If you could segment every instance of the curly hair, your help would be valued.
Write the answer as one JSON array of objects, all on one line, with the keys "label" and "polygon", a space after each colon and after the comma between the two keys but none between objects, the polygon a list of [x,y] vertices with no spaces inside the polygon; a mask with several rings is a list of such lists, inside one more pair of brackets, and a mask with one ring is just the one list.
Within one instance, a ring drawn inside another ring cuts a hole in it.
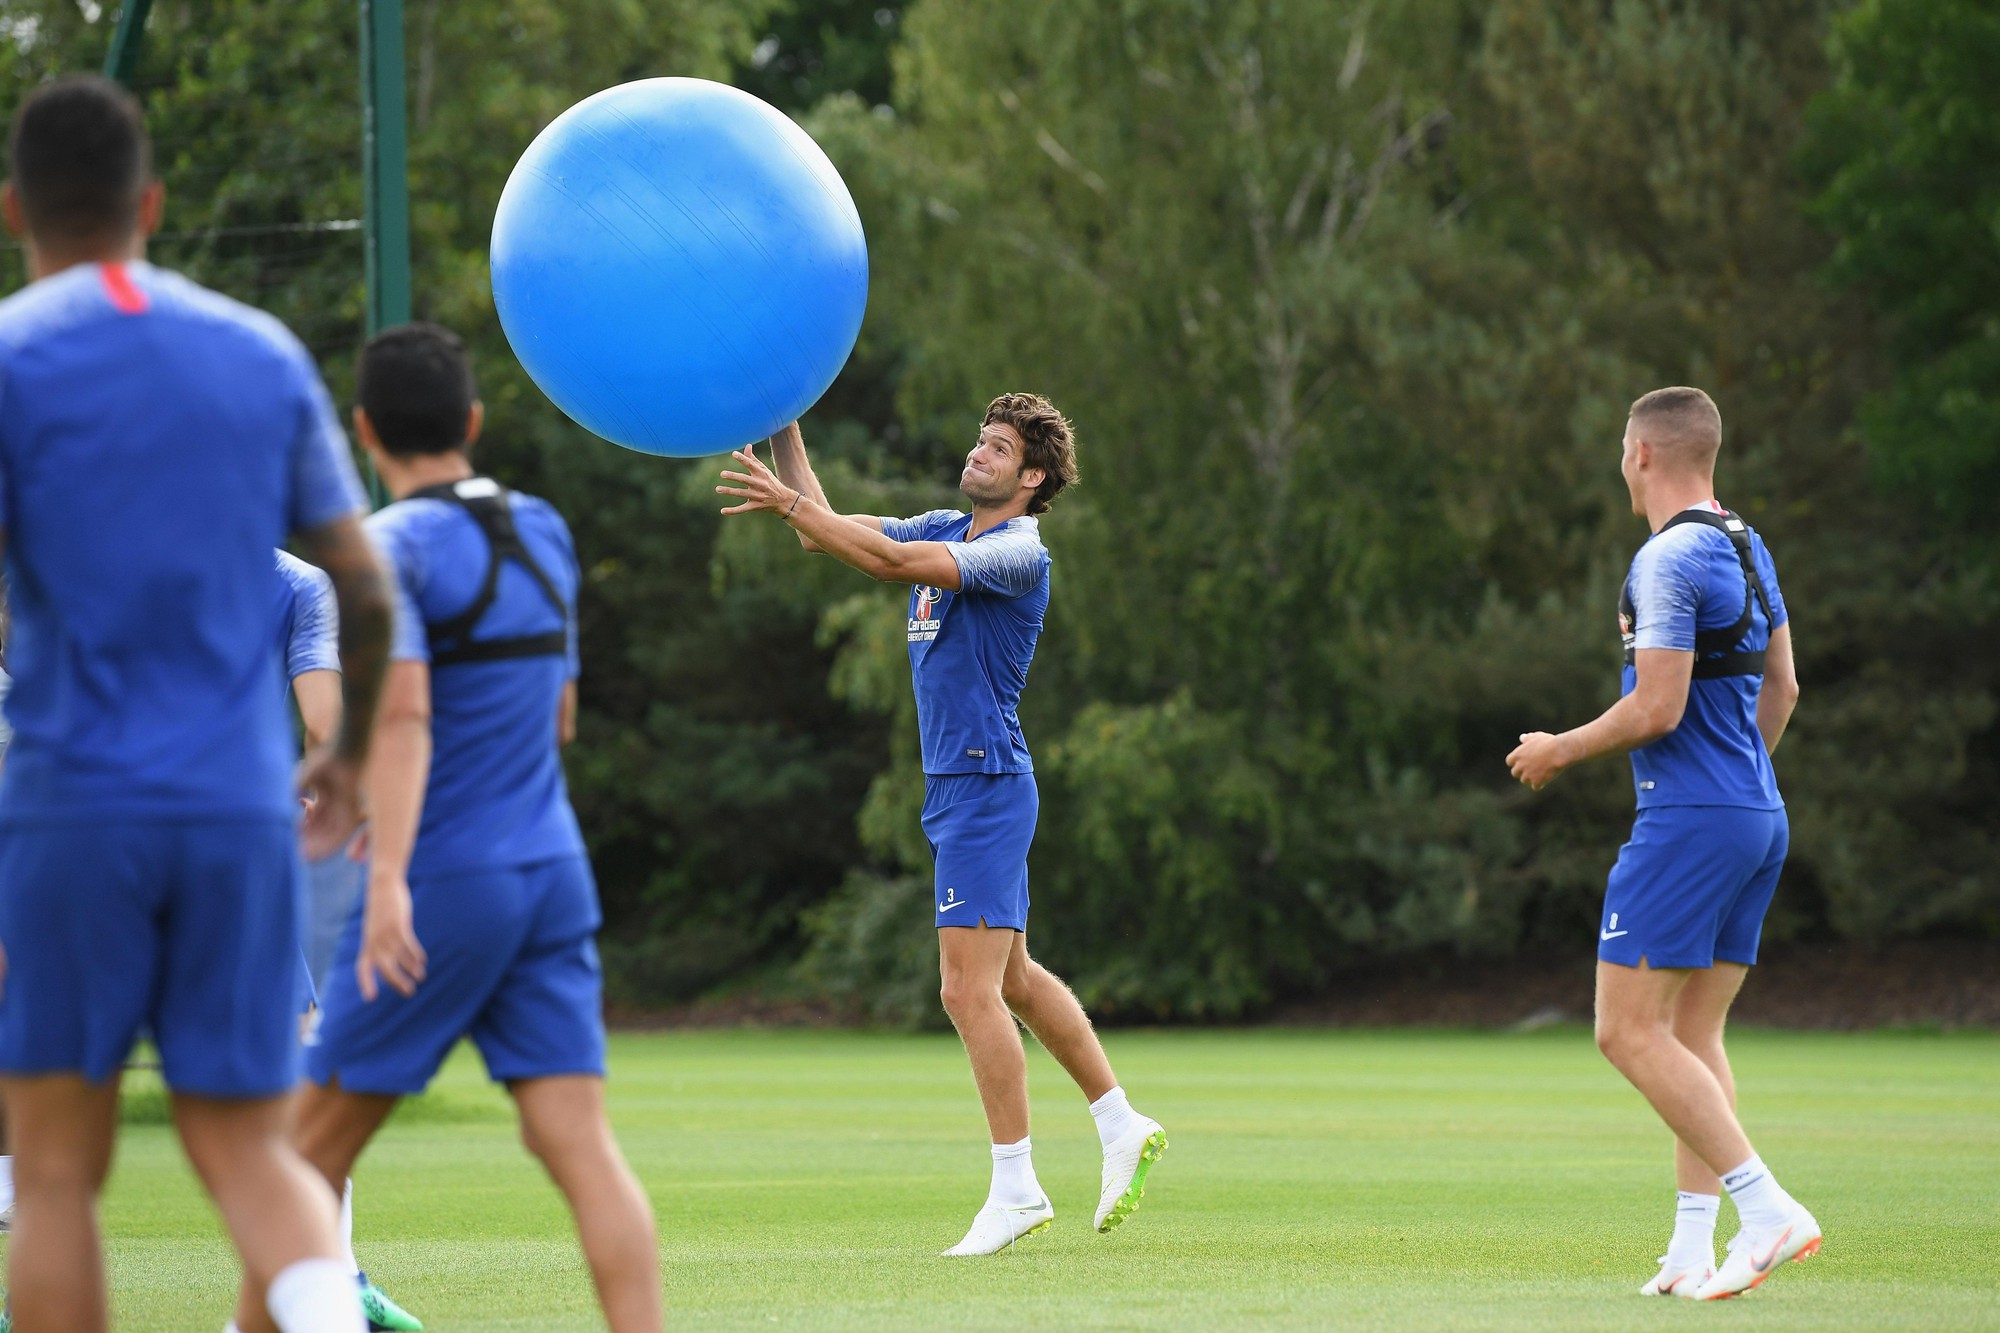
[{"label": "curly hair", "polygon": [[1052,403],[1038,395],[1021,391],[1002,394],[990,402],[981,425],[1005,423],[1019,433],[1024,443],[1021,469],[1040,468],[1045,476],[1029,503],[1028,514],[1045,513],[1058,493],[1079,480],[1072,425]]}]

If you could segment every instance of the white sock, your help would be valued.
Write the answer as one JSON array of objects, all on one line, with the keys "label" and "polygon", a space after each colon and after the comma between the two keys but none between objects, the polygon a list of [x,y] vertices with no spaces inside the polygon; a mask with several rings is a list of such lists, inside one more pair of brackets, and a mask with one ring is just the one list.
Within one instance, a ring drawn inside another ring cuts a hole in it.
[{"label": "white sock", "polygon": [[224,1327],[223,1333],[241,1333],[241,1330],[237,1323],[232,1318]]},{"label": "white sock", "polygon": [[1671,1269],[1701,1268],[1712,1269],[1714,1265],[1714,1233],[1719,1213],[1721,1196],[1679,1191],[1675,1224],[1665,1263]]},{"label": "white sock", "polygon": [[358,1276],[361,1271],[352,1246],[353,1220],[352,1202],[353,1198],[353,1188],[352,1179],[345,1180],[339,1212],[339,1227],[343,1258],[353,1275]]},{"label": "white sock", "polygon": [[1095,1121],[1102,1146],[1108,1149],[1112,1143],[1135,1128],[1142,1119],[1130,1106],[1122,1086],[1115,1086],[1088,1107]]},{"label": "white sock", "polygon": [[365,1333],[365,1324],[353,1276],[338,1259],[310,1258],[295,1262],[279,1272],[269,1285],[265,1305],[282,1333]]},{"label": "white sock", "polygon": [[11,1155],[0,1155],[0,1212],[12,1207],[15,1198],[13,1174],[13,1159]]},{"label": "white sock", "polygon": [[1020,1207],[1040,1202],[1045,1196],[1036,1178],[1031,1161],[1031,1138],[1025,1137],[1015,1144],[992,1144],[993,1172],[988,1202],[1013,1207]]},{"label": "white sock", "polygon": [[1778,1183],[1758,1155],[1720,1177],[1737,1209],[1743,1229],[1753,1234],[1762,1234],[1782,1228],[1797,1209],[1796,1203]]}]

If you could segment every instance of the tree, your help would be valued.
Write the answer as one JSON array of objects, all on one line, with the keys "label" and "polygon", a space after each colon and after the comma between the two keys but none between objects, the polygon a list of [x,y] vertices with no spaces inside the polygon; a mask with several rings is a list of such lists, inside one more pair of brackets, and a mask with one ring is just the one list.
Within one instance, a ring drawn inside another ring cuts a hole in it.
[{"label": "tree", "polygon": [[2000,213],[2000,187],[1991,166],[2000,156],[2000,96],[1989,76],[2000,60],[2000,11],[1974,0],[1905,5],[1869,0],[1841,17],[1835,28],[1836,81],[1817,99],[1803,164],[1818,193],[1811,212],[1838,238],[1828,269],[1836,281],[1862,291],[1890,320],[1894,381],[1870,399],[1861,416],[1861,430],[1885,477],[1994,556],[2000,528],[1991,518],[1989,498],[2000,490]]}]

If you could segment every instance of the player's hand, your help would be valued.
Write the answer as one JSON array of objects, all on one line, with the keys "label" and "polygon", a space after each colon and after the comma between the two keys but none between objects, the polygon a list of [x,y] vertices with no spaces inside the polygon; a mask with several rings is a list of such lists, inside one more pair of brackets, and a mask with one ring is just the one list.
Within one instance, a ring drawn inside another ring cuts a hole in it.
[{"label": "player's hand", "polygon": [[362,819],[360,764],[339,754],[330,745],[321,747],[305,758],[298,771],[296,785],[306,804],[303,845],[306,860],[319,860],[344,847]]},{"label": "player's hand", "polygon": [[1508,755],[1507,760],[1512,776],[1531,789],[1539,790],[1560,774],[1569,763],[1564,742],[1559,736],[1544,732],[1521,734],[1519,745]]},{"label": "player's hand", "polygon": [[742,503],[720,510],[725,516],[763,510],[782,514],[787,512],[800,500],[800,492],[786,485],[764,464],[755,457],[754,445],[732,452],[732,456],[745,470],[741,472],[725,470],[721,473],[722,480],[735,485],[717,485],[717,494],[738,498]]},{"label": "player's hand", "polygon": [[412,996],[426,974],[427,957],[413,930],[411,895],[406,881],[400,876],[371,881],[364,911],[361,946],[356,963],[357,983],[363,1000],[373,1002],[383,981],[404,997]]}]

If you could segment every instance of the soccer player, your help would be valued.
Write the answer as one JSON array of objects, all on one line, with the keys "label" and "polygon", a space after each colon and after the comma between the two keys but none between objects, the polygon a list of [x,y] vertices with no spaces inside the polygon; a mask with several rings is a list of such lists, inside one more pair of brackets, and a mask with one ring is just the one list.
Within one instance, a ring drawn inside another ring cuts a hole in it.
[{"label": "soccer player", "polygon": [[[1626,661],[1621,699],[1596,720],[1563,734],[1527,733],[1507,760],[1516,779],[1537,790],[1573,764],[1629,750],[1639,805],[1632,834],[1610,874],[1599,937],[1596,1026],[1598,1046],[1676,1133],[1676,1228],[1660,1270],[1640,1292],[1714,1300],[1755,1288],[1781,1263],[1818,1252],[1822,1231],[1812,1215],[1786,1192],[1752,1147],[1735,1115],[1735,1085],[1723,1042],[1725,1015],[1756,959],[1761,927],[1788,849],[1788,821],[1770,763],[1798,697],[1790,632],[1773,562],[1758,534],[1715,501],[1713,472],[1722,437],[1719,411],[1701,389],[1674,386],[1646,394],[1632,405],[1623,441],[1622,471],[1635,511],[1654,531],[1632,562],[1619,607]],[[1725,1188],[1742,1223],[1719,1270],[1714,1263],[1713,1232]]]},{"label": "soccer player", "polygon": [[725,471],[717,492],[742,501],[722,513],[773,512],[793,528],[807,551],[823,552],[878,580],[910,584],[908,636],[926,781],[923,827],[933,852],[943,1003],[966,1047],[991,1132],[993,1168],[989,1195],[962,1241],[942,1253],[951,1257],[993,1254],[1050,1225],[1054,1212],[1032,1169],[1024,1051],[1014,1020],[1017,1016],[1080,1086],[1100,1134],[1104,1168],[1095,1226],[1106,1233],[1137,1209],[1149,1171],[1168,1145],[1162,1126],[1131,1108],[1083,1009],[1063,982],[1028,956],[1028,854],[1038,814],[1037,788],[1017,709],[1050,597],[1050,556],[1039,538],[1038,516],[1077,475],[1071,426],[1051,403],[1033,394],[1008,392],[992,401],[958,480],[972,512],[937,510],[908,519],[842,515],[832,509],[811,468],[796,423],[772,439],[775,474],[746,449],[733,454],[744,471]]},{"label": "soccer player", "polygon": [[16,110],[0,213],[24,240],[31,285],[0,304],[0,518],[12,617],[8,714],[15,733],[0,786],[0,1082],[15,1143],[17,1200],[10,1269],[14,1313],[27,1328],[102,1329],[107,1315],[96,1209],[115,1138],[119,1071],[140,1028],[154,1036],[181,1140],[240,1253],[261,1328],[358,1331],[362,1314],[339,1254],[333,1198],[286,1141],[287,1096],[297,1078],[299,848],[289,732],[273,622],[272,551],[290,531],[333,580],[341,611],[345,706],[338,739],[306,759],[300,780],[315,798],[305,825],[309,850],[335,845],[352,831],[390,627],[386,576],[358,520],[363,501],[345,440],[307,352],[273,319],[142,262],[163,204],[137,102],[108,80],[73,77],[37,88]]},{"label": "soccer player", "polygon": [[[337,616],[331,582],[325,572],[281,550],[276,553],[280,592],[280,639],[308,753],[337,733],[341,707],[340,663],[337,648]],[[308,905],[303,962],[309,1003],[304,1032],[311,1041],[311,1006],[325,986],[334,945],[359,896],[359,880],[366,868],[343,848],[307,865]],[[344,1260],[359,1287],[362,1308],[370,1329],[398,1333],[421,1333],[422,1325],[361,1271],[352,1246],[353,1192],[351,1179],[343,1182],[337,1221]]]},{"label": "soccer player", "polygon": [[395,501],[368,521],[395,570],[399,615],[374,754],[368,772],[370,867],[364,906],[341,938],[295,1133],[302,1151],[336,1189],[400,1097],[421,1092],[460,1036],[469,1036],[516,1102],[524,1139],[568,1198],[608,1324],[621,1333],[662,1328],[662,1295],[651,1206],[618,1149],[604,1108],[605,1040],[595,934],[601,922],[595,884],[565,786],[559,747],[573,735],[578,667],[574,610],[580,577],[567,527],[551,505],[475,476],[468,454],[484,420],[464,345],[446,329],[418,323],[384,331],[367,344],[359,364],[355,428]]}]

